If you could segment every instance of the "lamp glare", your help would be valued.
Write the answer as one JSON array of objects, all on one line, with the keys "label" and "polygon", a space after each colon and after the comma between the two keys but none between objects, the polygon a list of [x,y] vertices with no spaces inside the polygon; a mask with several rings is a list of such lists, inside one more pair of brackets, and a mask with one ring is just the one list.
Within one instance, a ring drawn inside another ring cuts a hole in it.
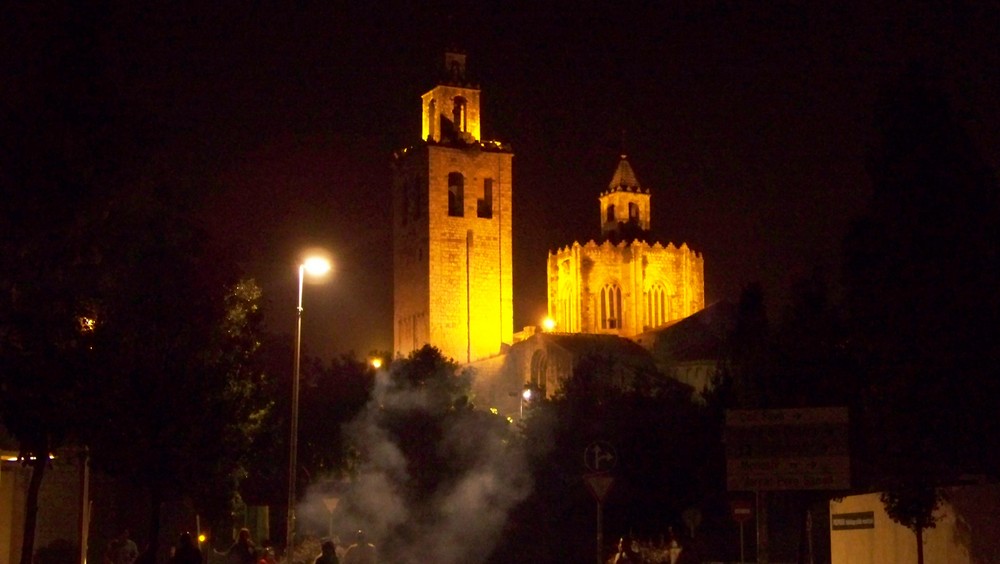
[{"label": "lamp glare", "polygon": [[309,257],[303,264],[304,268],[307,273],[313,276],[320,276],[325,274],[331,270],[331,263],[326,259],[319,257]]}]

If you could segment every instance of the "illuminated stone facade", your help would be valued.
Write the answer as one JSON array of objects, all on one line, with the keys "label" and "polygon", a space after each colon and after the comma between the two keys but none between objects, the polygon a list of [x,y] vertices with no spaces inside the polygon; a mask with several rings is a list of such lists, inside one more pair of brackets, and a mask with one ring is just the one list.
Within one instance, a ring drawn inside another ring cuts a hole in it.
[{"label": "illuminated stone facade", "polygon": [[629,338],[693,314],[704,308],[704,258],[683,244],[679,247],[647,242],[651,211],[649,191],[640,186],[628,161],[623,154],[607,191],[600,195],[602,242],[575,243],[548,254],[548,313],[556,322],[555,330],[560,332],[612,334]]},{"label": "illuminated stone facade", "polygon": [[447,53],[442,81],[422,97],[422,141],[416,146],[397,152],[393,162],[394,281],[394,350],[402,356],[430,342],[446,355],[463,364],[499,354],[512,342],[513,322],[511,203],[513,153],[501,143],[480,140],[480,89],[466,79],[464,54]]}]

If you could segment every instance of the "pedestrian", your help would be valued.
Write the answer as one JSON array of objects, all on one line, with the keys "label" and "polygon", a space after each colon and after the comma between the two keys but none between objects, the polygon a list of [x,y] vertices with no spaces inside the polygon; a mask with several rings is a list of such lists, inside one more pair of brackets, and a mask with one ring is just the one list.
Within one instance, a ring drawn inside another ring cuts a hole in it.
[{"label": "pedestrian", "polygon": [[277,562],[274,547],[268,546],[262,550],[262,554],[258,564],[277,564]]},{"label": "pedestrian", "polygon": [[350,546],[345,554],[344,560],[344,564],[377,564],[376,551],[375,546],[371,543],[367,542],[365,534],[362,530],[358,530],[356,534],[356,542]]},{"label": "pedestrian", "polygon": [[321,546],[321,554],[315,559],[314,564],[340,564],[336,551],[336,544],[331,540],[325,540]]},{"label": "pedestrian", "polygon": [[202,556],[201,552],[194,542],[190,533],[185,532],[180,535],[177,547],[175,549],[174,553],[169,560],[169,564],[202,564]]},{"label": "pedestrian", "polygon": [[227,558],[227,564],[257,564],[256,552],[256,548],[250,537],[250,532],[248,528],[243,528],[239,531],[237,540],[229,549],[226,554]]},{"label": "pedestrian", "polygon": [[116,540],[113,554],[111,559],[113,564],[134,564],[139,555],[139,552],[136,543],[130,539],[130,530],[126,527]]}]

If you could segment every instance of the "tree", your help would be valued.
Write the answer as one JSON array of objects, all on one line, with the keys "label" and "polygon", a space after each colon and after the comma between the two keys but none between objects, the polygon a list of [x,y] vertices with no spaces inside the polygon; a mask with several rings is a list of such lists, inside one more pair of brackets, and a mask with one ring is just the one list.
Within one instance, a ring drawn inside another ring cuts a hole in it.
[{"label": "tree", "polygon": [[614,472],[614,485],[603,505],[605,538],[634,535],[653,540],[671,530],[684,531],[683,512],[693,507],[705,507],[708,499],[723,487],[724,467],[718,426],[709,408],[692,402],[693,390],[636,363],[629,368],[630,378],[620,379],[622,359],[596,354],[579,358],[572,375],[553,398],[533,403],[524,425],[524,442],[535,486],[530,496],[513,511],[504,541],[490,561],[571,562],[593,560],[595,504],[584,483],[583,451],[594,441],[606,441],[616,449],[618,462]]},{"label": "tree", "polygon": [[80,399],[95,389],[91,360],[94,296],[100,260],[92,234],[102,219],[97,202],[133,177],[141,150],[149,139],[131,113],[132,108],[117,95],[96,36],[100,11],[80,6],[48,6],[32,4],[10,8],[0,33],[28,57],[18,62],[30,68],[0,95],[5,109],[0,130],[0,244],[0,419],[17,440],[21,459],[33,469],[27,497],[21,560],[25,564],[33,558],[38,493],[50,454],[72,441],[90,422],[79,410]]},{"label": "tree", "polygon": [[868,166],[874,190],[868,211],[853,227],[847,239],[845,273],[853,350],[868,380],[863,416],[870,440],[866,454],[872,472],[869,478],[873,487],[883,491],[889,514],[918,533],[933,523],[934,487],[954,482],[967,472],[997,474],[998,460],[994,448],[982,436],[994,436],[1000,428],[993,400],[1000,389],[994,374],[1000,344],[992,327],[1000,312],[1000,265],[996,243],[1000,234],[997,178],[980,156],[950,108],[939,75],[921,65],[913,65],[883,93],[876,108],[876,126],[879,136]]},{"label": "tree", "polygon": [[308,474],[315,477],[343,476],[357,463],[356,454],[351,447],[349,438],[341,434],[341,426],[356,418],[370,399],[375,384],[375,372],[367,362],[359,361],[350,354],[333,359],[329,365],[320,365],[306,371],[306,379],[301,400],[300,421],[299,461]]},{"label": "tree", "polygon": [[130,479],[150,495],[149,543],[151,555],[158,550],[161,501],[189,497],[207,517],[228,512],[251,437],[267,409],[267,399],[257,393],[267,377],[257,359],[261,327],[259,307],[261,291],[252,281],[238,279],[237,270],[212,247],[184,209],[177,206],[170,190],[138,189],[108,206],[102,239],[102,275],[98,288],[98,309],[93,353],[102,379],[102,395],[91,405],[93,420],[101,423],[86,437],[96,466],[122,479]]},{"label": "tree", "polygon": [[923,543],[923,530],[935,527],[936,519],[934,513],[940,503],[940,498],[934,485],[911,480],[907,480],[894,487],[890,487],[879,496],[889,517],[894,521],[912,530],[915,534],[917,546],[918,564],[924,564]]},{"label": "tree", "polygon": [[508,509],[526,495],[527,478],[511,423],[495,414],[475,409],[469,399],[471,374],[427,345],[379,372],[372,398],[361,415],[344,429],[360,459],[352,471],[351,488],[341,500],[341,521],[345,527],[365,529],[378,546],[380,559],[405,564],[424,562],[465,563],[484,562],[505,524]]}]

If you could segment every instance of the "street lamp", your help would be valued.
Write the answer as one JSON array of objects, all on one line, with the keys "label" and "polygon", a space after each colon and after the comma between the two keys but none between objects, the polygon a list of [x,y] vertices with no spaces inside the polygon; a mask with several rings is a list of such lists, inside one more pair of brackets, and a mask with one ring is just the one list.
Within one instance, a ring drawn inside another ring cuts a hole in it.
[{"label": "street lamp", "polygon": [[524,403],[530,401],[532,394],[532,388],[530,383],[525,384],[523,391],[521,393],[521,399],[519,407],[520,408],[519,412],[520,418],[522,421],[524,417],[523,415]]},{"label": "street lamp", "polygon": [[302,303],[304,278],[306,274],[313,276],[322,276],[331,270],[331,264],[327,259],[319,257],[309,257],[298,267],[298,288],[297,317],[292,385],[290,432],[289,477],[286,550],[290,553],[294,545],[297,460],[299,384],[300,374],[300,362],[302,315],[303,310]]}]

